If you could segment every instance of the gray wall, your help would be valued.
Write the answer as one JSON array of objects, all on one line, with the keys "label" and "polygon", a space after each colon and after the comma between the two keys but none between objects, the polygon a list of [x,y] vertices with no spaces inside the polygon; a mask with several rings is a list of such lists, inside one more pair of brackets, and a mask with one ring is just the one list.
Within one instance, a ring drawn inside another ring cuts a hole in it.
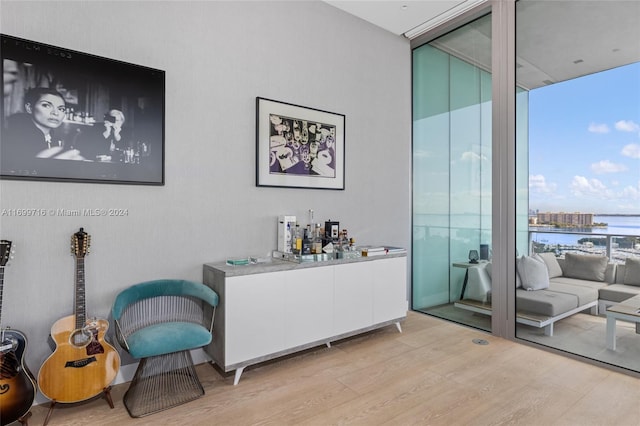
[{"label": "gray wall", "polygon": [[[107,318],[113,298],[120,290],[138,281],[173,277],[196,280],[202,279],[202,264],[235,256],[265,255],[276,247],[276,217],[280,214],[296,214],[306,225],[308,209],[314,209],[316,221],[339,220],[360,243],[410,246],[411,92],[410,42],[320,2],[25,2],[1,1],[1,33],[159,69],[166,70],[166,185],[157,187],[102,184],[0,181],[0,208],[82,209],[87,208],[127,208],[127,217],[0,217],[0,237],[16,243],[17,255],[5,271],[2,323],[24,331],[30,340],[26,361],[35,372],[51,351],[46,339],[55,320],[73,313],[74,261],[69,249],[70,236],[82,226],[92,237],[91,253],[86,258],[87,315]],[[346,114],[346,191],[263,188],[255,187],[255,96]]]}]

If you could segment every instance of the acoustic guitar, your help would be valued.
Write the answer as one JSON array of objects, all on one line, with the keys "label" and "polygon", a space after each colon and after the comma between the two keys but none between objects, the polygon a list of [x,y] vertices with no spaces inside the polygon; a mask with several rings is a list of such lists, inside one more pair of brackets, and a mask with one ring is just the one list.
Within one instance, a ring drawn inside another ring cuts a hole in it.
[{"label": "acoustic guitar", "polygon": [[82,228],[71,237],[72,253],[75,257],[76,264],[75,283],[75,303],[74,314],[60,319],[54,323],[51,329],[51,335],[57,347],[50,357],[45,360],[38,374],[38,385],[42,394],[53,402],[69,403],[80,402],[91,398],[103,392],[116,377],[120,364],[120,359],[116,349],[104,340],[109,324],[107,320],[94,318],[86,319],[85,292],[85,260],[90,244],[90,236]]},{"label": "acoustic guitar", "polygon": [[[35,385],[33,376],[24,362],[24,354],[27,342],[25,335],[17,330],[0,326],[0,425],[4,426],[24,417],[32,406],[35,396]],[[0,244],[0,319],[1,319],[4,278],[4,270],[12,251],[12,241],[2,240]]]}]

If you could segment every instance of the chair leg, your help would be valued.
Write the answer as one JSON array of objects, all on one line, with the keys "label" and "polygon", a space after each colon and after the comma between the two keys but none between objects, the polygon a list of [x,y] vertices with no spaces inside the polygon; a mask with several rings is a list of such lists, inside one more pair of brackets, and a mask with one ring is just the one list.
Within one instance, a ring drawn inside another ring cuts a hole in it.
[{"label": "chair leg", "polygon": [[131,417],[141,417],[174,407],[196,399],[204,395],[204,390],[198,378],[189,350],[141,359],[133,379],[123,399],[124,404]]}]

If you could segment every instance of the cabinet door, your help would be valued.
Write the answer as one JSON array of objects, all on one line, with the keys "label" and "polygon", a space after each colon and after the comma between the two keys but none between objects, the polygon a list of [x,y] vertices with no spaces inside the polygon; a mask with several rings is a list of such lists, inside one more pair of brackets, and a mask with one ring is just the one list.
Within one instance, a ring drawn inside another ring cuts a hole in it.
[{"label": "cabinet door", "polygon": [[284,317],[284,286],[285,272],[276,272],[227,278],[226,283],[225,303],[226,317],[225,336],[226,364],[230,365],[283,350],[285,348],[284,339],[285,322]]},{"label": "cabinet door", "polygon": [[406,316],[408,307],[407,296],[406,263],[406,257],[397,257],[399,258],[382,259],[370,262],[373,272],[373,319],[374,323],[378,323]]},{"label": "cabinet door", "polygon": [[328,338],[332,335],[333,327],[333,315],[334,269],[331,265],[323,267],[316,267],[287,272],[283,297],[285,298],[285,346],[294,347]]},{"label": "cabinet door", "polygon": [[367,327],[373,324],[373,313],[372,304],[373,300],[372,281],[373,278],[371,264],[376,262],[360,262],[342,265],[336,265],[334,272],[335,276],[334,303],[334,335],[338,335]]}]

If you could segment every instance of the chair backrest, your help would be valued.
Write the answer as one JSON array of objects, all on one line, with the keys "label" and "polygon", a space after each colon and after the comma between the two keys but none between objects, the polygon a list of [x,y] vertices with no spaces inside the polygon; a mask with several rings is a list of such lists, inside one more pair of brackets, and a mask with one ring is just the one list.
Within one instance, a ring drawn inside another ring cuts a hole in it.
[{"label": "chair backrest", "polygon": [[201,283],[184,280],[163,279],[144,282],[132,286],[119,293],[115,300],[112,308],[112,312],[114,320],[118,321],[128,306],[145,299],[163,296],[184,296],[197,298],[207,303],[213,307],[216,307],[219,299],[217,293],[207,286]]}]

